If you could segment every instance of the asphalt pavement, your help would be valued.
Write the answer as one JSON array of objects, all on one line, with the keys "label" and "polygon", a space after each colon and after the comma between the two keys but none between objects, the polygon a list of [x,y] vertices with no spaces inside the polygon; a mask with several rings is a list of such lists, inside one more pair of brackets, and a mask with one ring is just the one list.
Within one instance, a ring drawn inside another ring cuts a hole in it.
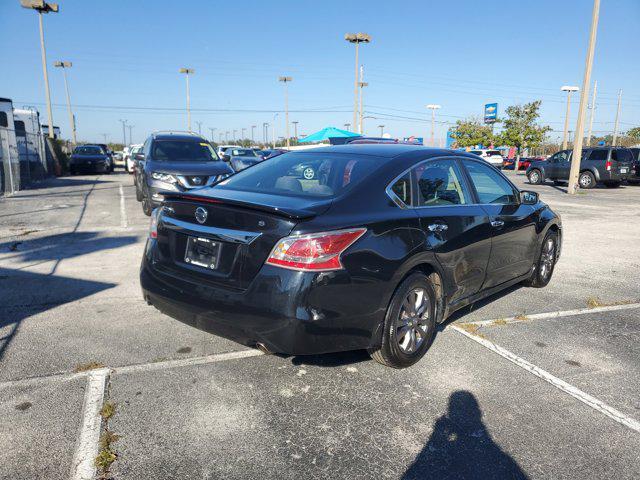
[{"label": "asphalt pavement", "polygon": [[[108,449],[115,455],[106,477],[119,479],[212,478],[611,478],[640,477],[640,259],[638,254],[640,187],[599,188],[568,197],[560,186],[528,186],[523,176],[508,173],[520,187],[537,191],[563,217],[564,237],[562,256],[550,285],[543,289],[513,288],[458,313],[438,332],[433,346],[423,360],[409,369],[399,371],[381,367],[361,351],[308,357],[266,356],[233,342],[193,329],[161,314],[142,300],[137,275],[149,222],[140,209],[129,174],[118,172],[111,175],[87,175],[48,180],[36,188],[0,200],[0,478],[93,478],[95,456],[105,448],[98,440],[107,430],[119,436]],[[116,407],[110,419],[100,419],[97,412],[106,405]]]}]

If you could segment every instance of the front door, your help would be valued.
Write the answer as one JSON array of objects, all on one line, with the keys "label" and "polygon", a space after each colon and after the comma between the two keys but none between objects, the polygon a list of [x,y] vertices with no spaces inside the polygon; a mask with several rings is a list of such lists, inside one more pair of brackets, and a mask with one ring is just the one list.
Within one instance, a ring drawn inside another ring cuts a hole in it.
[{"label": "front door", "polygon": [[535,206],[521,204],[518,191],[500,172],[495,169],[475,161],[465,161],[464,165],[477,196],[479,202],[489,217],[492,233],[491,252],[483,288],[491,288],[523,275],[531,271],[534,261],[536,247],[536,237]]},{"label": "front door", "polygon": [[564,161],[568,159],[568,151],[562,151],[553,155],[549,158],[545,167],[545,177],[551,179],[555,179],[559,178],[560,167]]}]

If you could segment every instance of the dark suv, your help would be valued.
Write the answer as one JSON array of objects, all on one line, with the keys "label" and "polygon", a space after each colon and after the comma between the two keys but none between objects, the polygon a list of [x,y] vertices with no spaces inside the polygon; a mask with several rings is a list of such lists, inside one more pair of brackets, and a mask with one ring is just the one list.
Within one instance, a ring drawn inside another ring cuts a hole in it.
[{"label": "dark suv", "polygon": [[[578,182],[580,187],[585,189],[594,188],[599,182],[610,188],[617,187],[630,176],[632,159],[632,153],[627,147],[603,147],[585,148],[582,153],[580,165],[580,172]],[[526,172],[530,184],[541,184],[550,179],[556,184],[568,181],[571,165],[573,150],[564,150],[552,155],[548,160],[532,162]]]},{"label": "dark suv", "polygon": [[640,148],[636,147],[633,147],[629,149],[632,152],[633,158],[630,176],[627,181],[630,183],[636,184],[640,182]]},{"label": "dark suv", "polygon": [[232,168],[220,159],[207,140],[198,135],[189,133],[169,132],[153,133],[145,142],[140,153],[136,154],[135,159],[136,191],[137,197],[142,203],[143,212],[147,215],[151,215],[152,211],[162,203],[163,197],[162,192],[184,192],[192,189],[210,186],[234,173]]}]

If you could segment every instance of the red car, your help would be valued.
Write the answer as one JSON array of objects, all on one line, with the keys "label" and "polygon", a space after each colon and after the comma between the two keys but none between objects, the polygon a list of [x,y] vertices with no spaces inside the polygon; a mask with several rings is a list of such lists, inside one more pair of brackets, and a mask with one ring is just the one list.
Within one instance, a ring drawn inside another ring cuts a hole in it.
[{"label": "red car", "polygon": [[[519,170],[526,170],[530,165],[531,161],[536,161],[545,160],[545,157],[524,157],[520,159],[519,166]],[[513,170],[515,167],[515,158],[513,159],[504,159],[502,168],[508,170]]]}]

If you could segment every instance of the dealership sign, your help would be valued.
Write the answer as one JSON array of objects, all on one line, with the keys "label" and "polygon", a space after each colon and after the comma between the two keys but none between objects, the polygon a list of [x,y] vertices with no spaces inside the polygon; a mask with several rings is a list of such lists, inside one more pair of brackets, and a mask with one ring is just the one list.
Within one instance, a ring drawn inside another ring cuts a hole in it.
[{"label": "dealership sign", "polygon": [[497,117],[498,105],[497,103],[491,103],[489,104],[485,104],[484,109],[484,123],[493,123],[497,121]]}]

